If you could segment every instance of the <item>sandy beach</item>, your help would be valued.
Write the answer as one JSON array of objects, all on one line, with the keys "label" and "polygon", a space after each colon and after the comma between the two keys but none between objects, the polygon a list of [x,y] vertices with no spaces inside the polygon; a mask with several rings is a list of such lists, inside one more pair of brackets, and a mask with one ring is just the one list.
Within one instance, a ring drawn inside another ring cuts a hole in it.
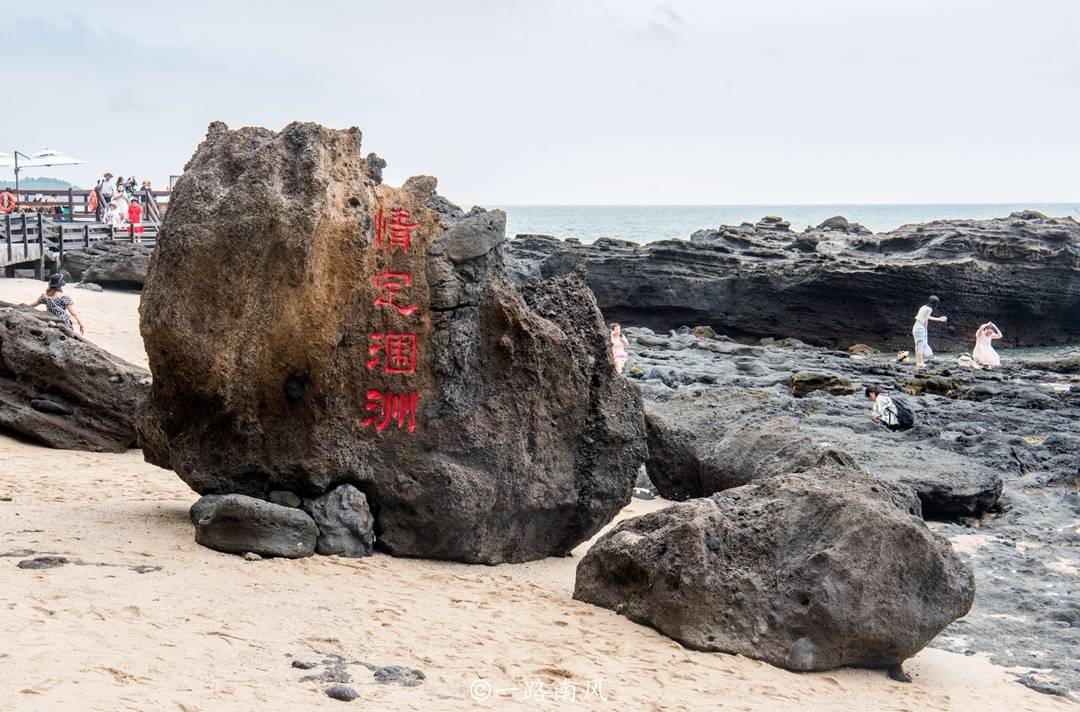
[{"label": "sandy beach", "polygon": [[[576,565],[589,543],[579,546],[572,557],[493,567],[395,558],[380,554],[364,559],[321,557],[250,561],[197,546],[187,512],[197,497],[175,474],[144,463],[139,450],[117,455],[54,450],[0,434],[0,710],[168,710],[321,709],[340,704],[324,696],[330,678],[347,673],[364,709],[397,710],[492,709],[747,710],[1068,710],[1066,700],[1039,694],[1011,681],[1006,671],[977,657],[926,649],[906,664],[912,684],[893,682],[882,671],[842,669],[825,673],[795,674],[743,657],[693,651],[609,611],[571,600]],[[147,366],[138,329],[138,293],[70,290],[87,326],[87,338],[137,365]],[[0,301],[29,302],[42,290],[40,282],[0,279]],[[423,672],[419,685],[379,682],[377,670],[395,665]],[[44,570],[19,569],[18,562],[44,555],[66,556],[67,564]],[[635,516],[667,502],[634,500],[621,516]],[[296,660],[318,663],[307,671],[291,666]]]}]

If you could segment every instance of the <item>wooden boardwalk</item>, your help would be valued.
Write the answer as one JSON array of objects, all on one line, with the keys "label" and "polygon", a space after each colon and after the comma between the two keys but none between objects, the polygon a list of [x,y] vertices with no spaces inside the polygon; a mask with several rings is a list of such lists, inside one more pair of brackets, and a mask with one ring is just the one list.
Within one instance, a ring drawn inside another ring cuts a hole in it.
[{"label": "wooden boardwalk", "polygon": [[23,214],[3,216],[2,234],[0,232],[0,267],[4,267],[4,276],[14,276],[16,269],[34,268],[36,278],[43,279],[50,273],[62,269],[65,254],[88,249],[93,244],[104,241],[114,241],[141,242],[152,247],[155,243],[159,225],[155,223],[144,223],[141,236],[136,234],[131,225],[121,230],[98,222],[88,221],[56,222],[40,214]]}]

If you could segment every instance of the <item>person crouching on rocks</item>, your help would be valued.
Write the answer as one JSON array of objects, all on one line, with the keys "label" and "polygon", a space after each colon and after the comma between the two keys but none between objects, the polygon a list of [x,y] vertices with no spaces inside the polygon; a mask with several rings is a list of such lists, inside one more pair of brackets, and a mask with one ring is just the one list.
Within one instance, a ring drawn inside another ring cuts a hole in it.
[{"label": "person crouching on rocks", "polygon": [[937,317],[932,315],[933,310],[939,305],[940,301],[937,296],[931,296],[925,305],[921,306],[918,310],[912,330],[912,334],[915,342],[916,368],[921,369],[926,367],[926,360],[933,357],[933,351],[928,342],[928,322],[947,322],[947,316]]},{"label": "person crouching on rocks", "polygon": [[43,304],[50,314],[64,321],[69,329],[74,329],[72,318],[78,323],[80,334],[85,333],[84,326],[74,306],[74,300],[70,297],[63,294],[62,288],[66,282],[62,274],[52,274],[49,279],[49,285],[44,294],[37,299],[31,306],[36,307]]},{"label": "person crouching on rocks", "polygon": [[871,419],[875,422],[885,426],[891,430],[898,430],[902,429],[897,407],[893,400],[890,396],[880,392],[878,386],[867,386],[865,390],[865,395],[872,402]]},{"label": "person crouching on rocks", "polygon": [[610,336],[612,352],[616,367],[616,371],[621,374],[628,359],[628,354],[626,349],[629,345],[628,341],[621,333],[621,326],[617,323],[612,323],[611,327]]}]

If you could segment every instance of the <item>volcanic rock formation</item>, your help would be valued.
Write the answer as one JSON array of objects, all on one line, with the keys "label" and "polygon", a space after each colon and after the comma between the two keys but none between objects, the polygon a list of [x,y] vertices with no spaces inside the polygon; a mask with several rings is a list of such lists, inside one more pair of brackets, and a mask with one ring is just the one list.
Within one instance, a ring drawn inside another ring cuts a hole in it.
[{"label": "volcanic rock formation", "polygon": [[931,344],[942,350],[971,350],[976,328],[990,318],[1005,331],[1004,347],[1071,344],[1080,341],[1080,224],[1070,218],[1052,219],[1030,211],[995,220],[952,220],[905,226],[876,236],[864,234],[865,229],[834,218],[802,233],[789,233],[778,219],[698,231],[687,240],[664,240],[643,245],[606,238],[587,245],[532,234],[509,242],[508,261],[518,280],[569,273],[581,266],[587,267],[586,280],[606,318],[628,324],[666,330],[686,324],[706,324],[732,337],[782,336],[834,347],[861,343],[880,348],[911,348],[910,329],[916,310],[932,294],[938,294],[949,323],[931,327]]},{"label": "volcanic rock formation", "polygon": [[114,287],[141,288],[145,281],[153,249],[148,245],[125,242],[105,242],[93,242],[88,249],[70,252],[65,255],[63,267],[72,279]]},{"label": "volcanic rock formation", "polygon": [[16,432],[54,448],[108,452],[122,452],[135,444],[135,413],[149,391],[150,373],[112,355],[72,332],[59,320],[45,313],[0,302],[0,428]]},{"label": "volcanic rock formation", "polygon": [[435,194],[435,178],[413,177],[400,189],[382,185],[372,173],[379,166],[359,154],[360,134],[294,122],[278,133],[256,127],[233,130],[215,122],[176,185],[150,267],[141,305],[141,328],[155,381],[140,423],[140,442],[149,461],[172,469],[203,495],[237,493],[262,498],[283,490],[310,500],[345,483],[363,491],[374,518],[378,545],[392,554],[493,563],[564,554],[602,528],[629,499],[637,469],[645,457],[644,420],[639,390],[615,374],[602,317],[580,275],[568,274],[519,290],[503,273],[504,214],[499,211],[462,211]]},{"label": "volcanic rock formation", "polygon": [[853,469],[833,465],[819,472],[775,477],[624,521],[600,538],[578,565],[574,598],[613,610],[633,620],[650,625],[693,649],[741,654],[794,670],[822,670],[845,665],[881,667],[895,666],[916,653],[944,628],[969,610],[975,594],[972,570],[958,559],[948,542],[932,533],[917,515],[918,502],[909,488],[884,484]]}]

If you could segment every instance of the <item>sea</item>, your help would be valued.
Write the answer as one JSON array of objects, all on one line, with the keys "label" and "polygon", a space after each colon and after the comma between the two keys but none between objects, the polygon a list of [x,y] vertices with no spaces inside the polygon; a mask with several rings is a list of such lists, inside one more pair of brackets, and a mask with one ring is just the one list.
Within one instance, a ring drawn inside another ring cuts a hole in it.
[{"label": "sea", "polygon": [[507,236],[534,233],[551,235],[563,239],[573,237],[587,243],[602,237],[613,237],[640,243],[672,238],[687,239],[695,230],[757,221],[765,215],[779,216],[789,221],[794,232],[819,224],[829,217],[839,215],[865,226],[874,232],[888,231],[906,224],[928,222],[941,219],[985,219],[1008,216],[1013,211],[1032,209],[1053,217],[1072,217],[1080,220],[1080,200],[1073,203],[920,204],[806,205],[516,205],[496,206],[507,212]]}]

